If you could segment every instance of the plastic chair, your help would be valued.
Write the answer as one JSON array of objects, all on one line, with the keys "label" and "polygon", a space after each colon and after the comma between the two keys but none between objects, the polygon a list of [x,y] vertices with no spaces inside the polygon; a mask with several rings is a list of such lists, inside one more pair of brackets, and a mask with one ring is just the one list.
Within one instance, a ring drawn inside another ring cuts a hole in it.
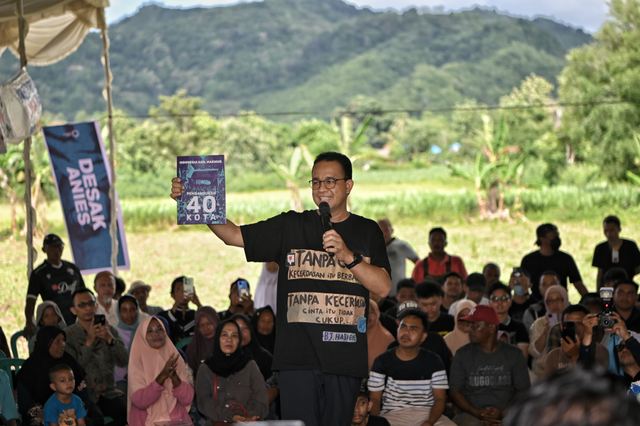
[{"label": "plastic chair", "polygon": [[194,336],[190,336],[182,339],[175,345],[178,350],[180,350],[186,347],[191,341],[193,337]]},{"label": "plastic chair", "polygon": [[[13,334],[11,338],[11,349],[13,353],[13,358],[18,359],[20,358],[18,353],[17,342],[20,337],[23,337],[23,330],[22,330]],[[31,339],[31,338],[24,338],[26,339],[29,344]]]},{"label": "plastic chair", "polygon": [[9,358],[0,359],[0,369],[4,371],[10,379],[10,381],[12,392],[15,387],[13,383],[16,375],[23,364],[25,360],[23,359]]},{"label": "plastic chair", "polygon": [[6,356],[2,350],[0,350],[0,359],[6,359]]}]

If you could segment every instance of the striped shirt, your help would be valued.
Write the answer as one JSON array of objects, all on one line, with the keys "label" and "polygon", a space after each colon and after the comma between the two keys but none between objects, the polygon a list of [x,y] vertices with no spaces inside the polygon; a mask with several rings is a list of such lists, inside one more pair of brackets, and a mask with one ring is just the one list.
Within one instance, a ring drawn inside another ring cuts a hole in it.
[{"label": "striped shirt", "polygon": [[412,407],[432,407],[434,403],[434,397],[432,389],[449,389],[448,380],[444,365],[439,356],[434,353],[423,348],[419,348],[418,356],[409,361],[400,360],[396,355],[395,348],[385,352],[376,358],[372,367],[368,383],[369,389],[373,392],[382,391],[382,400],[381,415],[394,410]]}]

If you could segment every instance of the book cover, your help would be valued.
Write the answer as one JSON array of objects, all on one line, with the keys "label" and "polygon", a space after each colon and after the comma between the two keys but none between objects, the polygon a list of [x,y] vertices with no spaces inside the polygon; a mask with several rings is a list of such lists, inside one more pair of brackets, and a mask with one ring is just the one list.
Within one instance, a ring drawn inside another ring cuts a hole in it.
[{"label": "book cover", "polygon": [[206,224],[226,224],[226,197],[224,155],[206,155],[204,156],[177,156],[177,174],[185,188],[183,194],[178,198],[177,215],[178,225]]}]

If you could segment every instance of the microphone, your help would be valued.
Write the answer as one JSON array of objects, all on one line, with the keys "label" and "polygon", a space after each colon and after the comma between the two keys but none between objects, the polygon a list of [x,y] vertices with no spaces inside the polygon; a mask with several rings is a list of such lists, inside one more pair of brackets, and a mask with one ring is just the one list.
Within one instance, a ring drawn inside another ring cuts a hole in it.
[{"label": "microphone", "polygon": [[[326,202],[321,202],[318,207],[319,207],[320,216],[322,224],[323,229],[323,233],[333,229],[331,221],[331,217],[332,217],[329,204]],[[329,254],[332,258],[335,254],[331,252]]]}]

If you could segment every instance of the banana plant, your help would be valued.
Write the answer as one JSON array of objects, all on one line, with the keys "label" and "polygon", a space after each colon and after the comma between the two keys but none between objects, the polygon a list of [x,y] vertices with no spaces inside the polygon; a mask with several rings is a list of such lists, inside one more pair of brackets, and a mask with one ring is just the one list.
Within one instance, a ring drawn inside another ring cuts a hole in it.
[{"label": "banana plant", "polygon": [[494,184],[496,180],[495,173],[504,167],[504,164],[497,162],[485,162],[482,153],[477,153],[474,167],[471,172],[465,170],[456,165],[448,164],[453,176],[457,176],[474,183],[479,211],[479,216],[483,219],[490,218],[489,203],[487,195],[489,190]]},{"label": "banana plant", "polygon": [[288,166],[282,164],[278,164],[271,158],[267,156],[267,162],[281,179],[285,182],[286,187],[291,190],[291,198],[290,205],[292,210],[299,211],[303,210],[298,183],[303,178],[303,172],[302,165],[304,160],[309,167],[313,167],[313,158],[306,145],[300,145],[293,150]]}]

